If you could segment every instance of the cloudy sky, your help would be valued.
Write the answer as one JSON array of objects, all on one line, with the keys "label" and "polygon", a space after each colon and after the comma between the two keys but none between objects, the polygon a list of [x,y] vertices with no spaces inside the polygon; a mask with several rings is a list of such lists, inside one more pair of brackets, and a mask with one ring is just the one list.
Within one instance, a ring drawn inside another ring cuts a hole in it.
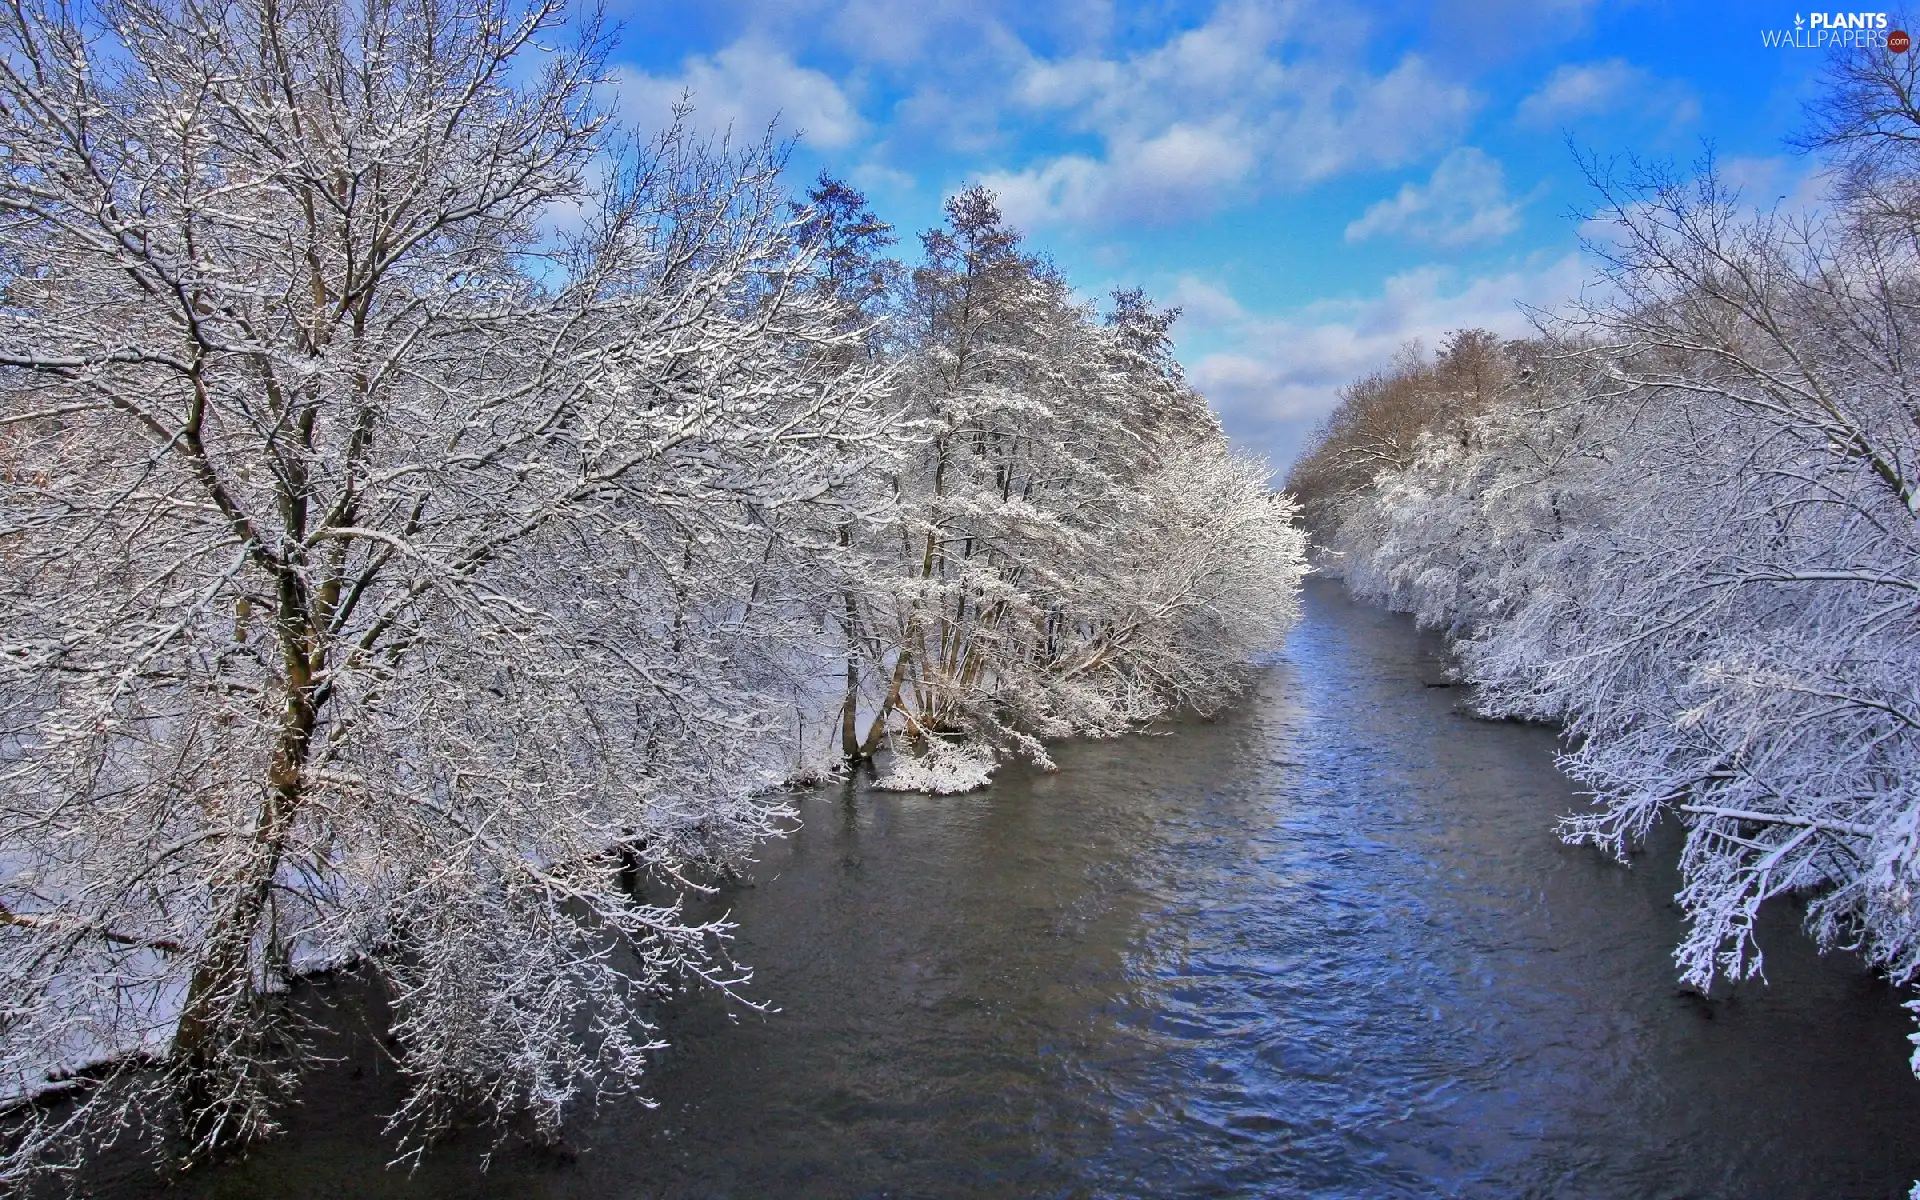
[{"label": "cloudy sky", "polygon": [[1803,193],[1810,167],[1785,145],[1820,77],[1821,51],[1763,48],[1761,30],[1792,27],[1796,11],[1782,5],[1536,0],[1454,0],[1402,4],[1068,0],[706,0],[694,3],[611,0],[622,29],[617,57],[622,111],[634,124],[659,123],[682,91],[691,93],[699,123],[757,131],[777,115],[783,131],[801,137],[792,163],[797,186],[823,167],[861,187],[910,249],[953,191],[978,180],[998,190],[1009,215],[1089,296],[1134,283],[1183,308],[1179,353],[1238,441],[1284,467],[1344,381],[1381,364],[1408,338],[1433,346],[1448,330],[1475,326],[1515,335],[1527,327],[1521,304],[1549,308],[1577,292],[1590,270],[1580,254],[1578,213],[1590,195],[1574,152],[1695,161],[1709,144],[1756,201]]}]

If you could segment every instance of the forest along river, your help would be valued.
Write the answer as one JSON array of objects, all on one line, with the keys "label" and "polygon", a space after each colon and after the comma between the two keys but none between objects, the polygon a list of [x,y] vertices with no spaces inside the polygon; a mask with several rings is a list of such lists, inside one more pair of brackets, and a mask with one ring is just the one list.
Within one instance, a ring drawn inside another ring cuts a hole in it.
[{"label": "forest along river", "polygon": [[[233,1197],[1076,1196],[1895,1197],[1920,1176],[1920,1083],[1911,1076],[1901,995],[1843,958],[1817,959],[1785,909],[1762,932],[1771,986],[1747,984],[1704,1002],[1679,990],[1669,953],[1679,934],[1671,837],[1628,869],[1554,839],[1552,821],[1578,801],[1551,764],[1552,732],[1461,716],[1437,640],[1316,580],[1301,625],[1245,703],[1216,722],[1185,722],[1159,735],[1060,746],[1057,775],[1007,768],[991,790],[949,799],[834,790],[805,799],[801,832],[767,851],[751,882],[728,898],[741,925],[737,956],[758,971],[752,991],[781,1010],[729,1020],[717,1000],[685,1002],[664,1015],[672,1045],[650,1079],[657,1110],[619,1101],[583,1121],[566,1156],[505,1149],[480,1173],[486,1139],[462,1135],[439,1147],[414,1175],[386,1171],[377,1113],[392,1102],[392,1078],[364,1047],[311,1082],[284,1138],[238,1164],[191,1178],[168,1195]],[[129,1172],[101,1190],[139,1194],[151,1177]]]}]

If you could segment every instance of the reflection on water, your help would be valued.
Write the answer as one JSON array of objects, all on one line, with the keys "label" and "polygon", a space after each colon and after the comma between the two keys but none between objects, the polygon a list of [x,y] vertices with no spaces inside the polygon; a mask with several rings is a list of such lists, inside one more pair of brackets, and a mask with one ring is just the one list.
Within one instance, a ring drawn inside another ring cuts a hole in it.
[{"label": "reflection on water", "polygon": [[[176,1197],[1354,1196],[1893,1197],[1920,1175],[1920,1085],[1906,1069],[1908,1024],[1893,991],[1842,960],[1817,960],[1784,911],[1763,931],[1772,986],[1744,985],[1707,1003],[1678,991],[1669,954],[1679,932],[1670,844],[1627,869],[1554,840],[1551,820],[1576,802],[1550,764],[1551,733],[1457,715],[1458,692],[1422,686],[1441,677],[1436,642],[1318,582],[1289,648],[1237,712],[1156,736],[1060,746],[1057,775],[1009,769],[991,791],[941,799],[849,791],[809,797],[800,834],[769,850],[753,881],[727,898],[743,928],[737,951],[778,1013],[732,1012],[705,998],[666,1013],[671,1049],[651,1079],[658,1108],[612,1104],[583,1122],[566,1157],[502,1150],[482,1174],[483,1137],[454,1138],[412,1175],[385,1171],[379,1116],[393,1084],[359,1034],[346,1061],[312,1081],[283,1141],[166,1191]],[[157,1189],[136,1171],[99,1187],[126,1196]]]}]

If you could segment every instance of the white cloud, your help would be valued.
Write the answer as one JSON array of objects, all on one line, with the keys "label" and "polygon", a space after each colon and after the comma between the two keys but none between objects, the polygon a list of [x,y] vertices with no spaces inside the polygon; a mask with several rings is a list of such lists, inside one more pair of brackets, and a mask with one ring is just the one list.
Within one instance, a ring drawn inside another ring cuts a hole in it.
[{"label": "white cloud", "polygon": [[1182,310],[1181,328],[1208,331],[1235,326],[1247,319],[1247,312],[1229,292],[1196,276],[1184,275],[1177,280],[1167,300]]},{"label": "white cloud", "polygon": [[1818,160],[1808,157],[1736,157],[1717,160],[1716,165],[1721,181],[1739,192],[1743,204],[1754,210],[1774,211],[1796,219],[1814,218],[1826,206],[1831,181]]},{"label": "white cloud", "polygon": [[1559,64],[1537,90],[1523,99],[1516,109],[1516,119],[1525,126],[1552,127],[1585,117],[1624,112],[1664,118],[1675,124],[1689,123],[1700,115],[1698,102],[1684,85],[1659,79],[1650,72],[1617,57],[1590,64]]},{"label": "white cloud", "polygon": [[[844,0],[820,4],[802,0],[778,0],[761,11],[776,10],[788,37],[823,37],[861,62],[925,71],[976,59],[979,54],[1004,54],[1019,46],[1019,39],[1008,30],[996,5],[975,0]],[[1059,19],[1054,27],[1086,26],[1089,15],[1097,25],[1098,17],[1085,11],[1085,5],[1053,4],[1046,11]]]},{"label": "white cloud", "polygon": [[1499,240],[1518,229],[1520,203],[1508,197],[1501,164],[1475,147],[1460,147],[1441,160],[1425,185],[1407,182],[1395,196],[1377,202],[1345,228],[1346,241],[1358,241],[1382,234],[1438,246],[1451,247]]},{"label": "white cloud", "polygon": [[1124,140],[1110,147],[1106,161],[1070,154],[1018,173],[990,172],[981,181],[1001,195],[1003,208],[1015,224],[1027,225],[1048,221],[1104,223],[1118,215],[1146,221],[1167,221],[1208,207],[1238,186],[1255,166],[1254,151],[1229,128],[1174,125],[1143,141]]},{"label": "white cloud", "polygon": [[731,128],[736,136],[757,137],[777,118],[781,135],[800,133],[811,147],[833,149],[851,145],[863,135],[867,126],[843,90],[825,73],[798,65],[788,54],[760,38],[746,37],[709,56],[697,55],[686,58],[677,77],[659,77],[628,69],[614,72],[623,114],[642,127],[664,127],[681,95],[690,94],[696,126],[716,132]]},{"label": "white cloud", "polygon": [[1210,211],[1262,190],[1302,187],[1348,170],[1403,164],[1458,135],[1478,102],[1468,89],[1443,77],[1418,55],[1407,55],[1383,75],[1369,72],[1347,44],[1316,48],[1307,41],[1319,35],[1311,22],[1290,26],[1286,12],[1252,4],[1225,4],[1205,23],[1154,48],[1122,58],[1072,57],[1057,62],[1030,58],[1011,88],[1015,105],[1066,131],[1090,135],[1099,150],[1072,152],[988,176],[1016,222],[1160,223]]},{"label": "white cloud", "polygon": [[1600,7],[1599,0],[1432,0],[1425,8],[1428,42],[1449,59],[1477,67],[1510,59],[1517,54],[1565,44],[1590,32],[1592,11]]},{"label": "white cloud", "polygon": [[841,44],[874,61],[901,64],[914,62],[925,55],[931,34],[945,15],[938,4],[908,0],[849,0],[832,17],[829,28]]},{"label": "white cloud", "polygon": [[1576,253],[1496,274],[1466,278],[1447,268],[1423,265],[1390,277],[1373,298],[1319,302],[1285,316],[1266,318],[1252,314],[1220,288],[1197,279],[1181,279],[1171,297],[1199,319],[1195,331],[1221,347],[1190,361],[1189,374],[1239,443],[1264,453],[1283,469],[1318,422],[1332,409],[1341,386],[1387,364],[1402,344],[1417,339],[1432,348],[1454,329],[1481,328],[1509,338],[1530,334],[1532,326],[1520,306],[1553,310],[1578,294],[1591,272]]},{"label": "white cloud", "polygon": [[[1829,213],[1832,181],[1820,159],[1800,156],[1715,158],[1716,190],[1721,200],[1731,204],[1737,196],[1736,210],[1744,217],[1769,216],[1795,223],[1819,222]],[[1624,207],[1621,211],[1597,204],[1577,226],[1582,242],[1606,254],[1630,240],[1629,225],[1665,220],[1654,201],[1643,196],[1635,200],[1632,175],[1620,190]]]},{"label": "white cloud", "polygon": [[855,166],[849,173],[850,180],[857,186],[869,192],[905,193],[913,191],[916,185],[915,177],[909,173],[876,163],[868,162]]}]

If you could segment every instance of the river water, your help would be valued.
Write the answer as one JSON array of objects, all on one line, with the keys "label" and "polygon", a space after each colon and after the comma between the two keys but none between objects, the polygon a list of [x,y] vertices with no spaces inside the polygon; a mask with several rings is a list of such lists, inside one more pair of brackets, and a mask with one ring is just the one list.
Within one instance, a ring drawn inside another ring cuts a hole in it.
[{"label": "river water", "polygon": [[[693,999],[662,1015],[672,1047],[650,1079],[657,1108],[611,1103],[581,1123],[564,1154],[502,1149],[483,1174],[484,1137],[453,1137],[411,1175],[387,1170],[379,1117],[395,1084],[361,1036],[341,1040],[345,1061],[314,1078],[280,1142],[164,1190],[171,1197],[925,1197],[952,1196],[1673,1197],[1898,1197],[1920,1174],[1920,1101],[1899,994],[1843,957],[1817,959],[1784,908],[1762,930],[1770,985],[1746,984],[1703,1000],[1678,990],[1670,954],[1680,932],[1671,838],[1626,868],[1553,838],[1553,819],[1579,802],[1551,765],[1552,733],[1462,716],[1436,640],[1315,580],[1302,623],[1244,703],[1215,722],[1187,721],[1154,736],[1060,746],[1056,774],[1008,768],[990,790],[948,799],[832,790],[805,799],[801,831],[767,851],[751,882],[728,895],[767,1015]],[[99,1188],[124,1195],[159,1191],[131,1167]]]}]

